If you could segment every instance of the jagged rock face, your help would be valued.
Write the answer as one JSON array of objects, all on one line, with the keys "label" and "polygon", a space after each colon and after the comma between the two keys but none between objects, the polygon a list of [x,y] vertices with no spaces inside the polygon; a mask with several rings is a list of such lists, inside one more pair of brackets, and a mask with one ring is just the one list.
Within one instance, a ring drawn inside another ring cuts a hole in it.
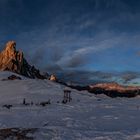
[{"label": "jagged rock face", "polygon": [[14,72],[21,73],[22,69],[23,61],[23,53],[21,52],[16,51],[16,47],[15,49],[16,43],[13,41],[11,41],[7,43],[5,48],[0,54],[0,69],[3,70],[9,70]]},{"label": "jagged rock face", "polygon": [[6,70],[14,72],[28,77],[33,78],[45,79],[45,76],[41,75],[38,69],[37,69],[33,66],[29,65],[25,58],[24,57],[23,52],[19,51],[16,50],[16,42],[12,41],[9,41],[6,45],[4,50],[1,52],[0,53],[0,70],[4,71]]}]

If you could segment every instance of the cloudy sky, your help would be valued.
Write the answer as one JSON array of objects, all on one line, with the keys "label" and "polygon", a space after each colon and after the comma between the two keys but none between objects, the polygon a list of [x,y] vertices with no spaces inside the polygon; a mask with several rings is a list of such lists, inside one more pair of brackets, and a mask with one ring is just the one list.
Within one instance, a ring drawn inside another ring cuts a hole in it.
[{"label": "cloudy sky", "polygon": [[15,40],[17,43],[17,48],[23,50],[27,59],[28,59],[31,64],[35,64],[42,69],[56,70],[67,69],[81,70],[100,71],[140,71],[140,0],[0,0],[0,46],[3,47],[8,40]]}]

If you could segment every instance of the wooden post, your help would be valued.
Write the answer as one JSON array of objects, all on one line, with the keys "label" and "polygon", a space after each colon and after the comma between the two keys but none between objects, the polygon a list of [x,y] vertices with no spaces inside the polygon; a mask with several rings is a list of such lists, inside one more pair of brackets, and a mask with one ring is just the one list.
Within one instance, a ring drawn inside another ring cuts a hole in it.
[{"label": "wooden post", "polygon": [[26,102],[25,97],[23,100],[23,103],[25,106]]}]

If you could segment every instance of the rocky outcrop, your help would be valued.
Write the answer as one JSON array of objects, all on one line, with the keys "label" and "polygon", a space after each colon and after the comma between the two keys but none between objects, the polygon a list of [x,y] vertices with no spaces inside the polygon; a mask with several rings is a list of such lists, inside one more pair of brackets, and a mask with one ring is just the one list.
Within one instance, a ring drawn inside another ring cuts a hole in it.
[{"label": "rocky outcrop", "polygon": [[22,78],[18,76],[14,75],[11,75],[10,77],[9,75],[7,79],[2,79],[2,81],[13,80],[22,80]]},{"label": "rocky outcrop", "polygon": [[22,51],[17,51],[16,48],[16,42],[12,41],[9,41],[6,45],[4,50],[1,52],[0,53],[0,70],[3,71],[10,71],[23,75],[27,77],[33,78],[46,79],[46,77],[40,74],[40,71],[33,66],[29,65],[25,58],[24,59],[24,55]]},{"label": "rocky outcrop", "polygon": [[18,76],[14,75],[12,75],[8,77],[8,80],[21,80],[22,78]]},{"label": "rocky outcrop", "polygon": [[57,82],[58,81],[56,76],[53,74],[52,74],[49,79],[51,81]]}]

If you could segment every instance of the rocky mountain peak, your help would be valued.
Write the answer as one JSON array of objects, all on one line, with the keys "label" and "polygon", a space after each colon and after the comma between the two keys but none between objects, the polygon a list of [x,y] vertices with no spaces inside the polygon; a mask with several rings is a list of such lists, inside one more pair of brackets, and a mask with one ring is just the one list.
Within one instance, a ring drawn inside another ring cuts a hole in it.
[{"label": "rocky mountain peak", "polygon": [[37,69],[33,66],[29,65],[25,58],[24,57],[23,52],[21,51],[17,51],[16,48],[16,42],[14,41],[10,41],[5,45],[5,49],[1,52],[0,53],[0,70],[4,71],[5,70],[11,71],[25,76],[27,77],[34,78],[45,79],[45,76],[41,75],[38,69]]},{"label": "rocky mountain peak", "polygon": [[16,50],[16,42],[14,41],[11,41],[7,42],[5,49],[7,52],[15,52]]}]

